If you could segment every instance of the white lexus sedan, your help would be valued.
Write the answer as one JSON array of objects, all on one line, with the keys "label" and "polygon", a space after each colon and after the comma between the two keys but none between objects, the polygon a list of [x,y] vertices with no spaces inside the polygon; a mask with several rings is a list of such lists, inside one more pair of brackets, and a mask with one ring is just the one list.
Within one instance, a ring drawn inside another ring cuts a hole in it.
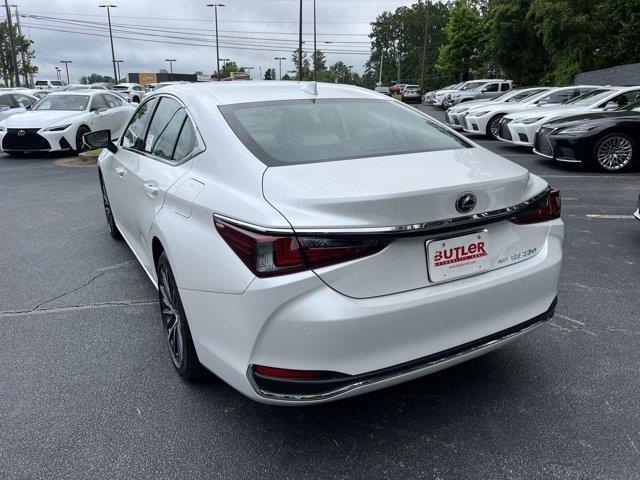
[{"label": "white lexus sedan", "polygon": [[609,87],[592,90],[563,104],[506,115],[501,119],[498,132],[498,140],[520,146],[533,147],[536,132],[544,124],[563,117],[585,113],[614,110],[623,107],[640,99],[640,86],[632,87]]},{"label": "white lexus sedan", "polygon": [[29,151],[79,151],[85,148],[82,141],[82,135],[97,130],[109,130],[113,138],[118,138],[135,108],[118,95],[102,90],[88,90],[83,91],[53,92],[41,99],[27,111],[13,115],[0,123],[0,143],[2,151],[11,155],[19,155]]},{"label": "white lexus sedan", "polygon": [[486,353],[533,329],[554,314],[562,256],[563,229],[559,192],[525,169],[473,143],[415,109],[365,89],[343,85],[268,81],[166,86],[141,103],[118,142],[112,142],[107,131],[85,135],[90,146],[105,148],[97,161],[104,205],[111,236],[124,238],[158,290],[160,311],[171,361],[180,375],[191,381],[207,369],[250,398],[269,403],[309,404],[347,397],[407,381]]}]

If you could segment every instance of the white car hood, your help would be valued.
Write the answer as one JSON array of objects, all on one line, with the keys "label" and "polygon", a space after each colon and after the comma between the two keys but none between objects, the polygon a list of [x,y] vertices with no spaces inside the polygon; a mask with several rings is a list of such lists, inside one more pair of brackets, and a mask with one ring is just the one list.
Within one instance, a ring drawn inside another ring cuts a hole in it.
[{"label": "white car hood", "polygon": [[453,112],[458,112],[462,110],[470,110],[476,107],[485,107],[502,104],[500,102],[496,102],[491,99],[480,99],[478,100],[468,101],[451,108],[450,111]]},{"label": "white car hood", "polygon": [[40,111],[29,111],[11,116],[5,120],[5,128],[42,128],[52,126],[63,123],[71,123],[79,116],[86,112],[70,111],[59,111],[44,110]]}]

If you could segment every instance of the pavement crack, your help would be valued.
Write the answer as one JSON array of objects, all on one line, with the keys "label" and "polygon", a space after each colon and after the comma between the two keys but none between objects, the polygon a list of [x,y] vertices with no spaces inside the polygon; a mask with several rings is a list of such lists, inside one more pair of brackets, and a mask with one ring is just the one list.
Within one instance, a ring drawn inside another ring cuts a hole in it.
[{"label": "pavement crack", "polygon": [[97,271],[99,272],[81,285],[66,291],[39,303],[33,307],[28,309],[13,311],[0,312],[0,316],[11,314],[12,315],[26,314],[48,309],[43,309],[44,306],[54,301],[76,292],[88,286],[104,275],[127,267],[135,263],[134,261],[127,261],[122,263],[100,268]]},{"label": "pavement crack", "polygon": [[56,312],[62,312],[104,308],[124,306],[139,306],[154,305],[158,304],[156,300],[132,300],[130,301],[113,301],[74,305],[47,307],[36,309],[17,311],[8,311],[0,312],[0,318],[6,318],[23,316]]}]

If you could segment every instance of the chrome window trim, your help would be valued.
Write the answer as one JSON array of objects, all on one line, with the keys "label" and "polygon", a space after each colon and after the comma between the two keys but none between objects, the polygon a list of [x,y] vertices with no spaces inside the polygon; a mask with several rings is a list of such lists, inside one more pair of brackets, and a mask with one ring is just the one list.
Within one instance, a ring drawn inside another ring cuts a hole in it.
[{"label": "chrome window trim", "polygon": [[386,235],[413,235],[426,234],[436,230],[458,226],[463,227],[481,222],[491,222],[510,217],[516,213],[521,211],[540,200],[547,194],[547,187],[545,189],[527,200],[513,206],[486,212],[440,220],[423,222],[406,225],[375,227],[329,228],[318,229],[314,228],[297,228],[267,227],[240,220],[214,213],[214,217],[232,224],[266,234],[280,235],[285,234],[296,234],[312,236],[335,235],[373,235],[377,234]]}]

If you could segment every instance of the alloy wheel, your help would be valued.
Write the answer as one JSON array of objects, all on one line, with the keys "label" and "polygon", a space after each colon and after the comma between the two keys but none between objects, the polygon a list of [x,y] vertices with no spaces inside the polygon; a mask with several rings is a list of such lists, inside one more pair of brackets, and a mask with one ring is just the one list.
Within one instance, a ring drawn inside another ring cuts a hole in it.
[{"label": "alloy wheel", "polygon": [[499,134],[500,126],[500,119],[499,117],[491,121],[490,128],[490,133],[492,137],[497,138]]},{"label": "alloy wheel", "polygon": [[624,137],[615,135],[605,139],[598,147],[596,157],[599,165],[604,169],[610,171],[615,171],[623,169],[631,162],[633,155],[633,147],[630,140]]},{"label": "alloy wheel", "polygon": [[178,295],[175,283],[164,265],[159,268],[159,292],[162,318],[171,357],[176,368],[180,369],[183,363],[185,347],[184,340],[182,333],[182,317],[177,307]]}]

